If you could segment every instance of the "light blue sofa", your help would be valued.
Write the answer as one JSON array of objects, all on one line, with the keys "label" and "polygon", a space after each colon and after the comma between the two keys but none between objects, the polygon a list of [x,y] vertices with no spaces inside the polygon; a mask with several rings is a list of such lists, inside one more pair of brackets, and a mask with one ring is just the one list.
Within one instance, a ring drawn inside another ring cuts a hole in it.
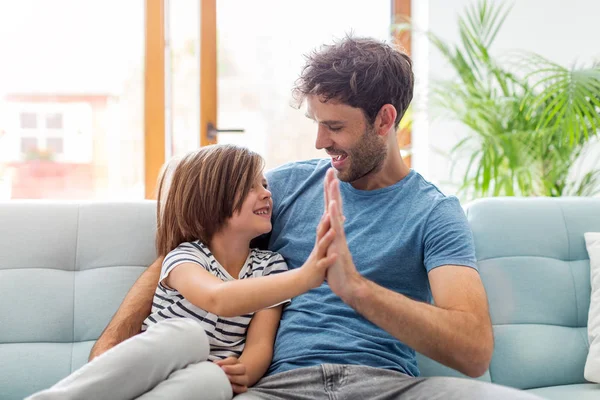
[{"label": "light blue sofa", "polygon": [[[91,347],[137,277],[154,259],[155,204],[149,201],[130,203],[59,203],[14,201],[0,204],[0,393],[0,399],[21,399],[28,394],[49,386],[84,364]],[[585,231],[600,231],[600,199],[511,199],[480,200],[468,206],[467,215],[474,234],[481,275],[488,294],[495,335],[495,351],[490,370],[480,379],[532,391],[549,399],[600,399],[600,385],[586,383],[582,375],[588,347],[586,327],[590,295],[589,263],[583,237]],[[461,375],[421,356],[418,361],[423,375]]]}]

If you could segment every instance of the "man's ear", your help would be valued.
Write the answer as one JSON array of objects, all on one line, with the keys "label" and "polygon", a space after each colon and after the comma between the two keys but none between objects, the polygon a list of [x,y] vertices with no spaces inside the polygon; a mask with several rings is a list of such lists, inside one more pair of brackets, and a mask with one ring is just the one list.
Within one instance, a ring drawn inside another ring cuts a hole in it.
[{"label": "man's ear", "polygon": [[383,136],[387,134],[394,126],[397,115],[397,111],[393,105],[389,104],[384,104],[381,108],[378,113],[375,122],[375,127],[377,134]]}]

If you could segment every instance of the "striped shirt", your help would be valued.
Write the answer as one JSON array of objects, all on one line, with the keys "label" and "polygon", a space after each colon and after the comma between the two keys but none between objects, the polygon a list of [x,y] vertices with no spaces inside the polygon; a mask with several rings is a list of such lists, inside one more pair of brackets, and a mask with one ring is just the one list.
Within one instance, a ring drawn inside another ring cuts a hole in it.
[{"label": "striped shirt", "polygon": [[[247,329],[254,313],[228,318],[218,316],[193,305],[177,291],[166,286],[163,282],[174,268],[184,263],[195,263],[223,281],[235,280],[219,263],[208,248],[202,243],[198,241],[183,243],[167,255],[163,261],[160,278],[153,300],[151,313],[143,323],[142,330],[144,331],[150,326],[163,320],[171,318],[192,318],[200,322],[208,337],[210,345],[209,361],[223,359],[232,356],[237,357],[241,356],[246,340]],[[287,265],[282,256],[277,253],[255,249],[251,249],[250,253],[239,274],[238,279],[254,278],[287,271]],[[276,305],[290,303],[288,300]]]}]

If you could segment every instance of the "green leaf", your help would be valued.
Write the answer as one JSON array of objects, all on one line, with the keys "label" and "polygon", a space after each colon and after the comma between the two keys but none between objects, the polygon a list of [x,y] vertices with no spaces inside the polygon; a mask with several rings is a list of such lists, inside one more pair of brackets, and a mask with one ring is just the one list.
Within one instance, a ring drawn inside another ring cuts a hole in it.
[{"label": "green leaf", "polygon": [[458,19],[459,43],[450,43],[429,31],[428,38],[456,73],[452,79],[432,82],[432,103],[437,115],[461,122],[468,130],[468,136],[458,142],[449,152],[453,160],[451,174],[458,159],[468,159],[468,165],[458,189],[469,196],[512,195],[528,196],[537,195],[559,196],[571,191],[581,194],[591,194],[594,187],[600,187],[600,177],[597,172],[583,177],[579,186],[574,187],[569,176],[576,161],[582,156],[586,143],[592,138],[597,137],[600,126],[600,63],[584,66],[564,67],[537,54],[522,51],[511,53],[504,59],[494,58],[491,48],[512,8],[512,4],[480,0],[470,4]]}]

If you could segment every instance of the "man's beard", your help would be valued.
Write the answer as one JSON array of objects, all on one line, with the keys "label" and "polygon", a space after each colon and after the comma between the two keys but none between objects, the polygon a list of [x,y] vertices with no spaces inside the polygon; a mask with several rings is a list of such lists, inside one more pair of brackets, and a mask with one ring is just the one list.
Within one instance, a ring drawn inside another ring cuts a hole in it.
[{"label": "man's beard", "polygon": [[358,143],[353,146],[353,148],[347,151],[349,164],[347,168],[342,171],[338,171],[337,175],[340,180],[347,182],[353,182],[371,173],[378,172],[382,167],[387,154],[387,149],[385,144],[373,129],[367,129]]}]

